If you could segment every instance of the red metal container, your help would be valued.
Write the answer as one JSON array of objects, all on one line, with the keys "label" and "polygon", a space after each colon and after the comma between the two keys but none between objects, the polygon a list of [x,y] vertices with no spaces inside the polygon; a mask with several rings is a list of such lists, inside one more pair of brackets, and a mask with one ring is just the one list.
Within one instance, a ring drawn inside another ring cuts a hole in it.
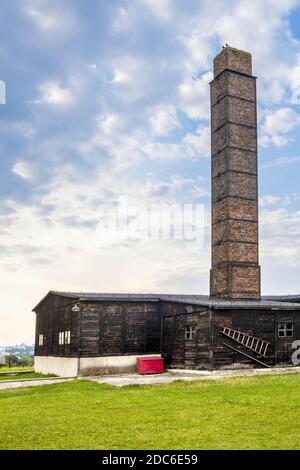
[{"label": "red metal container", "polygon": [[138,358],[137,359],[137,371],[138,373],[143,375],[150,374],[159,374],[164,372],[164,360],[163,358],[153,357],[140,357]]}]

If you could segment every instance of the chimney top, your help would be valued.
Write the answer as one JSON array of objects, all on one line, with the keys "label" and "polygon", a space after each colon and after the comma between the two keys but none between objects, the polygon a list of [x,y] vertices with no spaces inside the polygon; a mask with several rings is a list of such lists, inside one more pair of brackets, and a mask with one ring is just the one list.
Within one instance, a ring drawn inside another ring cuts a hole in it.
[{"label": "chimney top", "polygon": [[248,75],[252,75],[252,57],[250,53],[245,51],[239,50],[230,46],[226,45],[227,46],[223,46],[223,50],[214,58],[214,78],[215,78],[226,69],[228,69],[242,73]]}]

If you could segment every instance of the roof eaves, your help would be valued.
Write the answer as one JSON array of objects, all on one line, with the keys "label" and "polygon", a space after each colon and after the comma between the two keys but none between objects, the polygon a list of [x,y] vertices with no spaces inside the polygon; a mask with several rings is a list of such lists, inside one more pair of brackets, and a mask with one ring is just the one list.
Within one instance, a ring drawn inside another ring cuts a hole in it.
[{"label": "roof eaves", "polygon": [[74,298],[75,300],[79,300],[79,294],[75,295],[75,293],[50,290],[38,303],[32,310],[32,312],[35,312],[39,307],[49,296],[54,294],[57,295],[64,297]]}]

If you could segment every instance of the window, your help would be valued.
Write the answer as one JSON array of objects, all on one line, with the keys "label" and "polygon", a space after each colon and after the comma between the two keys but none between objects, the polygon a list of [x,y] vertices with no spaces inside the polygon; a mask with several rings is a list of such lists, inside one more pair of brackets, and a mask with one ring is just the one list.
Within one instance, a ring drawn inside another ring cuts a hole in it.
[{"label": "window", "polygon": [[63,345],[65,341],[64,340],[64,331],[60,332],[59,333],[59,345]]},{"label": "window", "polygon": [[293,323],[278,323],[278,337],[292,337],[293,335]]},{"label": "window", "polygon": [[197,330],[195,325],[188,325],[190,326],[186,326],[185,331],[185,339],[188,340],[192,340],[196,339]]},{"label": "window", "polygon": [[39,334],[38,341],[39,346],[43,346],[44,340],[44,336],[43,334]]},{"label": "window", "polygon": [[65,344],[70,344],[71,337],[70,332],[71,334],[70,330],[66,331],[65,332],[65,338],[64,336],[65,340]]}]

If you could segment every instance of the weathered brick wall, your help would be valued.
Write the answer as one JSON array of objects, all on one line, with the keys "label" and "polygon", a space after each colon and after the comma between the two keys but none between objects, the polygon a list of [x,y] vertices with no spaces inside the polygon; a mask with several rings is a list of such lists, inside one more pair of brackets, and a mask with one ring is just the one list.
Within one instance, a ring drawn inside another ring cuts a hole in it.
[{"label": "weathered brick wall", "polygon": [[253,81],[253,77],[248,77],[243,75],[237,74],[221,74],[216,82],[215,79],[211,84],[211,100],[212,106],[221,99],[227,94],[230,96],[232,96],[252,101],[255,101],[256,97],[256,92],[255,81]]},{"label": "weathered brick wall", "polygon": [[214,77],[218,76],[224,69],[230,69],[235,70],[242,73],[250,75],[252,74],[252,67],[251,54],[247,52],[235,49],[230,47],[226,47],[222,52],[215,57],[214,62]]},{"label": "weathered brick wall", "polygon": [[228,219],[249,220],[257,223],[257,208],[256,201],[248,200],[244,199],[244,200],[228,197],[212,204],[212,214],[213,224]]},{"label": "weathered brick wall", "polygon": [[256,114],[255,103],[230,96],[226,96],[221,100],[220,100],[214,105],[215,111],[212,115],[212,120],[211,124],[212,132],[216,131],[216,130],[227,122],[231,122],[244,125],[255,126],[256,122]]},{"label": "weathered brick wall", "polygon": [[258,263],[258,217],[257,184],[257,134],[256,111],[256,89],[255,78],[251,76],[252,70],[251,55],[228,47],[221,52],[214,60],[214,69],[215,77],[211,85],[212,174],[212,250],[211,295],[217,297],[222,297],[236,299],[260,299],[260,269]]},{"label": "weathered brick wall", "polygon": [[246,242],[250,239],[257,241],[258,239],[258,227],[256,222],[243,220],[232,220],[228,226],[228,220],[223,220],[216,224],[215,228],[213,231],[213,244],[218,244],[225,241],[237,241]]},{"label": "weathered brick wall", "polygon": [[245,198],[255,200],[257,192],[257,179],[255,175],[236,172],[226,171],[226,172],[217,176],[213,178],[212,185],[213,195],[212,202],[216,202],[225,197],[234,197]]}]

